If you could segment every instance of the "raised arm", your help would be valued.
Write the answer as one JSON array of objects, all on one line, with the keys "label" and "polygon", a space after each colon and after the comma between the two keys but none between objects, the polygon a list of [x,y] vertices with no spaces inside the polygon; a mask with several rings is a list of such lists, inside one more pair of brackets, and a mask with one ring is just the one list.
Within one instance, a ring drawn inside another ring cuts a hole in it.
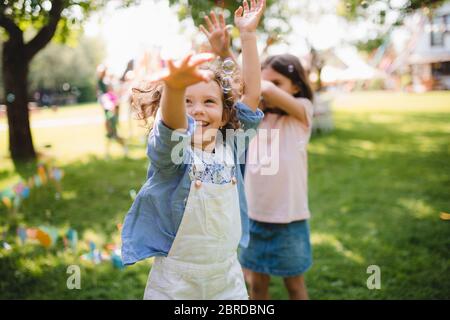
[{"label": "raised arm", "polygon": [[251,0],[249,5],[247,0],[244,0],[243,5],[238,8],[235,13],[235,24],[238,29],[239,28],[242,48],[242,72],[244,84],[244,90],[242,100],[242,102],[249,106],[254,111],[258,108],[261,92],[261,69],[258,51],[257,49],[256,30],[265,8],[265,0]]},{"label": "raised arm", "polygon": [[164,89],[162,95],[160,106],[161,110],[161,119],[168,128],[175,129],[187,129],[188,126],[184,99],[185,89],[189,86],[202,81],[210,81],[213,75],[210,71],[204,70],[199,70],[198,66],[205,62],[210,61],[215,57],[211,54],[200,54],[194,55],[190,54],[180,61],[178,62],[168,61],[168,69],[158,80],[164,81]]},{"label": "raised arm", "polygon": [[310,119],[308,118],[307,109],[310,105],[306,106],[308,100],[304,98],[297,98],[277,87],[276,85],[269,81],[263,80],[261,85],[262,95],[265,101],[267,101],[271,106],[276,106],[284,111],[290,115],[296,118],[306,125],[309,126]]}]

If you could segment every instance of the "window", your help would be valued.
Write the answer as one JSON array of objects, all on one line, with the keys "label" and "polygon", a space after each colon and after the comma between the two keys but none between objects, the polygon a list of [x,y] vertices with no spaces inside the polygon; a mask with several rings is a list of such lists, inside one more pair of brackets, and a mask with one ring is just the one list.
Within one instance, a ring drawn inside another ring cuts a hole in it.
[{"label": "window", "polygon": [[433,63],[432,66],[432,73],[434,77],[446,76],[450,76],[450,61],[445,61],[447,62]]},{"label": "window", "polygon": [[439,16],[441,17],[436,17],[432,20],[431,31],[431,46],[443,46],[444,44],[444,36],[446,29],[446,21],[445,16]]},{"label": "window", "polygon": [[445,20],[446,28],[446,32],[449,32],[450,34],[450,14],[444,16]]}]

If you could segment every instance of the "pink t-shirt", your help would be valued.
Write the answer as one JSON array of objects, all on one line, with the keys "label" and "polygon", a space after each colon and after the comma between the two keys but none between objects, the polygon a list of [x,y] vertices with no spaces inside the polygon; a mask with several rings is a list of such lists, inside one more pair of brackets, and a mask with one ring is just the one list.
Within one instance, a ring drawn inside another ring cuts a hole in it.
[{"label": "pink t-shirt", "polygon": [[309,219],[310,215],[308,203],[307,172],[307,147],[311,133],[313,113],[313,105],[308,99],[300,98],[305,109],[309,125],[306,125],[293,116],[267,113],[259,126],[257,136],[251,140],[248,151],[245,175],[245,187],[248,204],[248,213],[250,218],[261,222],[280,223],[289,223],[293,221]]}]

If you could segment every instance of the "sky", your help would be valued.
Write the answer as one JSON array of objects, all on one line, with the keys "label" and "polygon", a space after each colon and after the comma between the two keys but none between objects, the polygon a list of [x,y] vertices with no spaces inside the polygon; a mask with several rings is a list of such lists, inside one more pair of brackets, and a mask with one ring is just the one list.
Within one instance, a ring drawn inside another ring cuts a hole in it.
[{"label": "sky", "polygon": [[180,31],[181,26],[173,10],[169,8],[168,1],[159,1],[155,3],[152,1],[144,0],[141,5],[125,9],[115,10],[113,4],[107,7],[105,11],[100,14],[94,14],[85,26],[85,33],[89,36],[99,36],[104,39],[107,51],[107,57],[105,63],[109,66],[111,71],[116,73],[120,73],[125,69],[126,65],[129,60],[139,56],[146,48],[159,47],[163,50],[162,54],[167,58],[169,57],[176,58],[176,56],[189,51],[190,47],[190,37],[194,29],[192,23],[190,30],[186,30],[183,35]]},{"label": "sky", "polygon": [[[141,55],[146,48],[157,47],[161,48],[163,58],[178,58],[189,51],[191,47],[191,40],[195,38],[202,41],[206,41],[206,37],[198,31],[190,20],[180,23],[173,8],[169,8],[168,0],[143,0],[141,5],[119,10],[115,8],[113,0],[104,11],[93,15],[85,26],[85,31],[88,36],[98,36],[104,39],[107,51],[107,57],[105,62],[113,73],[121,74],[125,68],[128,61]],[[290,21],[293,31],[277,44],[271,47],[269,53],[274,54],[288,52],[301,56],[308,52],[308,46],[303,39],[308,38],[316,49],[326,49],[340,44],[343,40],[358,39],[370,37],[370,23],[363,23],[350,29],[344,20],[333,13],[338,0],[314,0],[309,10],[326,11],[331,13],[320,14],[314,23],[308,23],[299,17],[293,17]],[[291,2],[294,7],[304,5],[306,0]],[[406,40],[405,35],[399,34],[397,44]]]}]

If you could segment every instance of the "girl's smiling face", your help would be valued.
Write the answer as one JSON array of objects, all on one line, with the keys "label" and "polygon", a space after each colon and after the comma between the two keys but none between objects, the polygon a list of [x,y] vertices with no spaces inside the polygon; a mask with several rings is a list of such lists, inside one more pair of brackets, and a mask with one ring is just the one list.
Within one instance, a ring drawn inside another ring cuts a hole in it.
[{"label": "girl's smiling face", "polygon": [[193,138],[193,146],[204,149],[212,150],[217,134],[219,128],[225,125],[226,121],[223,118],[223,111],[222,90],[216,81],[210,81],[208,82],[200,82],[194,85],[187,87],[185,94],[185,101],[187,113],[195,119],[196,123],[196,129]]}]

